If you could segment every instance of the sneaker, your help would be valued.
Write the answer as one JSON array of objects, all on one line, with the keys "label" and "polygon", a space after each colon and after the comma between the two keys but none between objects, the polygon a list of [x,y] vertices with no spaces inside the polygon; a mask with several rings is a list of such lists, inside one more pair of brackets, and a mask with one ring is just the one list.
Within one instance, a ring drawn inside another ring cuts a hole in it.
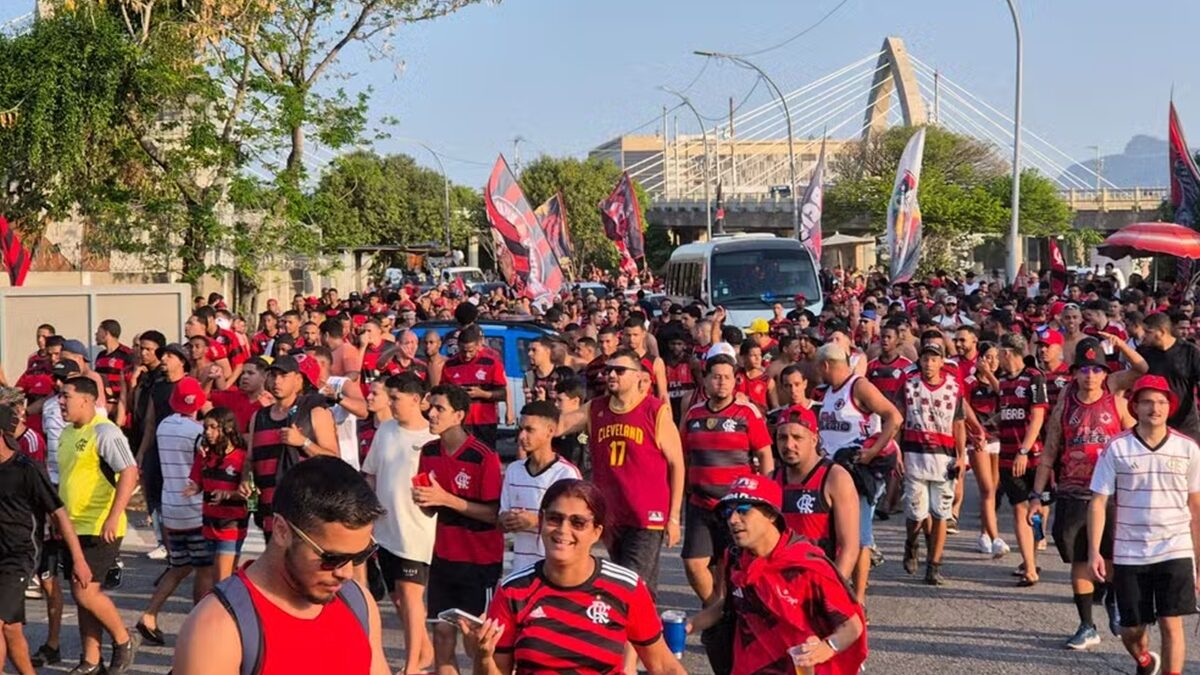
[{"label": "sneaker", "polygon": [[915,575],[919,564],[918,557],[918,550],[919,546],[915,544],[906,543],[905,548],[903,562],[903,567],[906,573],[910,575]]},{"label": "sneaker", "polygon": [[980,533],[978,540],[978,551],[983,554],[993,554],[993,541],[987,533]]},{"label": "sneaker", "polygon": [[1004,540],[1000,538],[996,538],[992,543],[991,551],[993,558],[1001,558],[1008,554],[1011,550]]},{"label": "sneaker", "polygon": [[39,668],[48,665],[58,664],[61,660],[61,654],[59,648],[52,648],[47,644],[42,644],[31,656],[32,665]]},{"label": "sneaker", "polygon": [[68,673],[68,675],[107,675],[107,671],[102,663],[91,664],[81,660],[79,664]]},{"label": "sneaker", "polygon": [[42,596],[42,591],[38,578],[31,578],[28,583],[23,595],[27,599],[40,599]]},{"label": "sneaker", "polygon": [[1084,650],[1099,644],[1101,640],[1100,636],[1094,625],[1080,624],[1076,632],[1065,644],[1066,648],[1074,650]]},{"label": "sneaker", "polygon": [[957,518],[952,518],[947,519],[947,534],[950,535],[959,534],[958,522]]},{"label": "sneaker", "polygon": [[947,583],[940,573],[940,564],[929,564],[927,567],[925,577],[925,583],[934,586],[943,586]]},{"label": "sneaker", "polygon": [[166,560],[168,556],[168,552],[164,545],[161,544],[154,549],[146,553],[147,558],[158,561]]},{"label": "sneaker", "polygon": [[1113,636],[1119,636],[1120,632],[1120,615],[1115,596],[1115,591],[1109,589],[1104,601],[1104,605],[1108,616],[1108,627]]},{"label": "sneaker", "polygon": [[1150,658],[1150,663],[1145,666],[1138,666],[1136,670],[1137,675],[1158,675],[1161,671],[1161,657],[1155,652],[1151,651],[1147,652]]},{"label": "sneaker", "polygon": [[139,646],[141,641],[140,635],[136,633],[130,633],[130,639],[122,645],[113,644],[112,649],[112,655],[107,672],[111,675],[123,675],[129,671],[133,664]]}]

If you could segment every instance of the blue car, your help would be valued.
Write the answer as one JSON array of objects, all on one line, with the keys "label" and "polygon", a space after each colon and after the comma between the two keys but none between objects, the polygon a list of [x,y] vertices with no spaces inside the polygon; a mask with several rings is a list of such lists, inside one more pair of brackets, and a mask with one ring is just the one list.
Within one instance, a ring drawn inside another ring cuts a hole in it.
[{"label": "blue car", "polygon": [[[520,410],[524,404],[524,377],[529,368],[528,350],[531,343],[544,336],[558,337],[559,332],[531,322],[513,321],[481,320],[478,324],[483,332],[485,344],[501,356],[516,411]],[[431,329],[436,332],[443,338],[458,328],[457,323],[450,321],[427,321],[416,324],[413,329],[420,336]],[[502,422],[506,417],[504,403],[500,403],[500,418]],[[441,354],[448,356],[444,343]],[[502,424],[501,429],[514,429],[512,427]]]}]

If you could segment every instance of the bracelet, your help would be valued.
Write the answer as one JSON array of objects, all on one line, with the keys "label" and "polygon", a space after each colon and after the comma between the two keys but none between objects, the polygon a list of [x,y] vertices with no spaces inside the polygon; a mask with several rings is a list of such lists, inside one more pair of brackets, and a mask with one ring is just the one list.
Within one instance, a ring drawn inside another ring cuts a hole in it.
[{"label": "bracelet", "polygon": [[301,447],[306,450],[312,445],[312,441],[310,439],[306,438],[305,439]]}]

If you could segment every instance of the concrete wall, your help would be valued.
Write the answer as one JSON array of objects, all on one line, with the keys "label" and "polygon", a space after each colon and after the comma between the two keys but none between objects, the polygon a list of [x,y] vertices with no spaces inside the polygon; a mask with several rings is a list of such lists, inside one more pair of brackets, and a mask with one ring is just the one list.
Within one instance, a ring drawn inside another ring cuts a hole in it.
[{"label": "concrete wall", "polygon": [[44,322],[54,325],[58,334],[93,345],[96,326],[104,319],[116,319],[122,326],[121,342],[128,343],[137,333],[152,329],[159,330],[171,341],[181,341],[183,324],[191,306],[191,288],[184,284],[151,284],[147,285],[79,286],[0,288],[0,360],[9,383],[14,383],[23,371],[27,357],[36,349],[36,327]]}]

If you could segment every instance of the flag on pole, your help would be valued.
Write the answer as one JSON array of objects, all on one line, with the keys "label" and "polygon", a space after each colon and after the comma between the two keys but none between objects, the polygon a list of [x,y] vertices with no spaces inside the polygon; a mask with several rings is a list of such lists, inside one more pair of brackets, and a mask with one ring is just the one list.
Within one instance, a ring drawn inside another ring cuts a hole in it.
[{"label": "flag on pole", "polygon": [[574,255],[562,193],[558,192],[535,210],[535,214],[542,228],[544,234],[561,266],[568,267]]},{"label": "flag on pole", "polygon": [[607,237],[615,243],[622,254],[622,270],[632,263],[632,268],[636,271],[636,260],[644,257],[643,224],[639,205],[632,181],[627,173],[623,173],[609,197],[601,202],[599,206]]},{"label": "flag on pole", "polygon": [[535,215],[503,156],[499,155],[484,192],[486,212],[496,237],[498,257],[501,247],[511,256],[511,273],[502,266],[502,272],[513,275],[507,281],[517,290],[539,302],[550,303],[562,287],[563,275],[555,255]]},{"label": "flag on pole", "polygon": [[0,252],[9,277],[10,285],[16,287],[23,286],[31,263],[31,256],[22,244],[16,232],[4,216],[0,215]]},{"label": "flag on pole", "polygon": [[822,247],[821,219],[823,210],[823,174],[825,166],[825,143],[823,139],[821,150],[816,167],[814,169],[802,200],[800,232],[795,233],[811,252],[815,260],[820,264]]},{"label": "flag on pole", "polygon": [[1200,173],[1188,147],[1172,101],[1169,110],[1169,154],[1171,193],[1170,201],[1174,209],[1174,222],[1195,229],[1200,222]]},{"label": "flag on pole", "polygon": [[1058,296],[1062,296],[1066,288],[1067,282],[1067,269],[1065,264],[1065,260],[1054,238],[1049,238],[1048,243],[1050,263],[1050,288],[1052,293]]},{"label": "flag on pole", "polygon": [[925,137],[925,128],[921,127],[909,140],[900,159],[888,209],[887,234],[886,240],[890,256],[890,283],[907,282],[913,277],[919,261],[922,237],[922,222],[918,199],[918,191]]}]

